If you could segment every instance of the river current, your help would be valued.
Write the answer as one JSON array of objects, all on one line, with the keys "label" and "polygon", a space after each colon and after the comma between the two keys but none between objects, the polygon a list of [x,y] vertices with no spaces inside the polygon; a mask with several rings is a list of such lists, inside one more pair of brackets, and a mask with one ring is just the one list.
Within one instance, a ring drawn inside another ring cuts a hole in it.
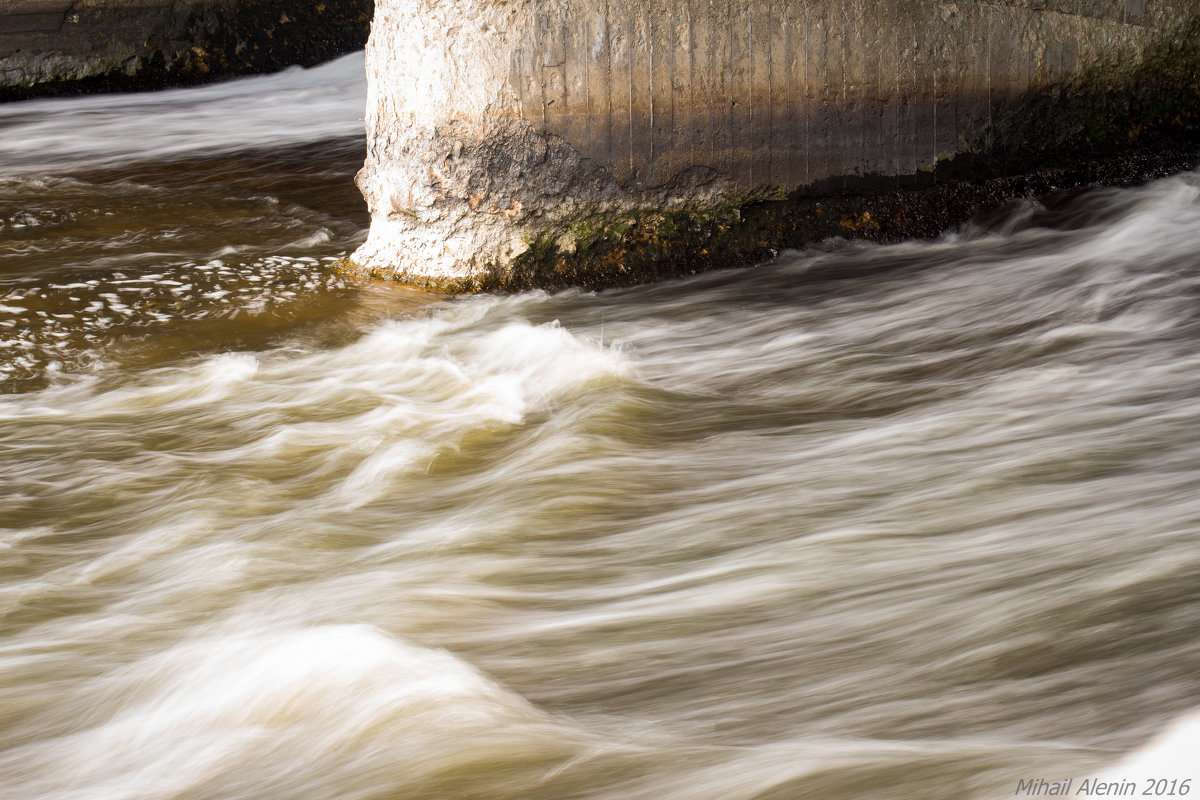
[{"label": "river current", "polygon": [[1014,797],[1043,781],[1079,780],[1098,772],[1120,780],[1175,779],[1172,796],[1200,793],[1196,723],[1147,752],[1159,762],[1136,775],[1121,759],[1200,704],[1200,174],[1185,173],[1133,189],[1098,188],[1013,205],[931,241],[882,246],[830,241],[761,266],[620,291],[447,298],[337,276],[329,266],[363,240],[368,219],[351,177],[364,158],[362,54],[319,67],[164,93],[42,100],[0,105],[0,796],[14,800],[133,798],[820,800]]}]

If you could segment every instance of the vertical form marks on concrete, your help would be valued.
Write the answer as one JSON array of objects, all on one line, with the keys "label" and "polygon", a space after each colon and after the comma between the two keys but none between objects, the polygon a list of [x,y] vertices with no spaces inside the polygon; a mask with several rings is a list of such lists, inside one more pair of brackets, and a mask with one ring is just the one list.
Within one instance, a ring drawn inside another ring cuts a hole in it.
[{"label": "vertical form marks on concrete", "polygon": [[525,98],[524,83],[523,49],[513,49],[510,55],[510,82],[514,90],[517,116],[522,119],[526,119],[526,109],[527,103]]},{"label": "vertical form marks on concrete", "polygon": [[719,70],[714,65],[716,31],[711,23],[707,10],[710,4],[707,0],[689,0],[689,10],[691,21],[692,53],[691,69],[692,95],[690,112],[693,135],[693,163],[711,166],[716,162],[717,145],[715,134],[717,127],[717,107],[711,102],[717,93],[717,77]]},{"label": "vertical form marks on concrete", "polygon": [[[868,100],[867,123],[864,127],[864,149],[866,154],[863,170],[864,174],[878,175],[882,173],[885,160],[883,144],[886,110],[888,93],[884,91],[883,64],[885,56],[883,50],[890,42],[889,32],[885,29],[877,27],[869,38],[868,50],[865,52]],[[868,8],[864,22],[868,21],[875,12],[874,3]]]},{"label": "vertical form marks on concrete", "polygon": [[934,75],[930,62],[930,55],[923,42],[923,38],[929,35],[930,22],[921,8],[912,8],[914,12],[901,19],[901,28],[905,35],[904,40],[907,55],[901,80],[904,87],[905,105],[908,120],[907,133],[911,138],[908,147],[908,173],[916,174],[923,165],[929,162],[929,155],[932,150],[932,118],[932,100]]},{"label": "vertical form marks on concrete", "polygon": [[[695,0],[683,0],[682,4],[684,17],[682,21],[682,35],[686,44],[686,58],[679,73],[680,79],[686,75],[680,98],[683,104],[677,104],[677,122],[683,126],[687,129],[677,141],[682,152],[680,156],[690,163],[696,163],[695,156],[699,143],[697,124],[696,82],[697,68],[697,42],[695,22],[692,5]],[[682,146],[684,142],[688,143],[686,149]]]},{"label": "vertical form marks on concrete", "polygon": [[902,139],[900,128],[900,115],[901,95],[899,91],[898,80],[900,49],[900,30],[891,29],[884,32],[879,43],[879,92],[881,112],[880,135],[879,174],[884,175],[899,176],[900,172]]},{"label": "vertical form marks on concrete", "polygon": [[[605,220],[637,209],[711,205],[719,209],[751,192],[824,194],[864,187],[857,177],[884,176],[894,184],[924,183],[939,162],[965,152],[995,154],[997,170],[1093,125],[1092,108],[1105,108],[1123,120],[1138,112],[1137,75],[1128,76],[1145,49],[1197,15],[1197,0],[988,0],[655,0],[427,0],[381,0],[370,51],[369,157],[360,179],[373,213],[372,236],[360,253],[374,262],[395,255],[411,273],[418,249],[405,236],[420,239],[422,258],[446,261],[445,273],[506,263],[524,242],[543,242],[543,231],[572,214]],[[1083,84],[1079,75],[1121,76],[1132,89],[1108,99],[1108,79]],[[1056,101],[1061,97],[1075,104],[1069,121]],[[1080,91],[1094,93],[1095,105],[1080,101]]]},{"label": "vertical form marks on concrete", "polygon": [[925,19],[914,14],[901,23],[904,34],[905,53],[904,70],[900,82],[904,89],[904,107],[907,124],[904,129],[908,139],[907,154],[908,173],[917,173],[931,150],[931,87],[928,82],[933,79],[929,69],[928,55],[924,52],[917,34],[918,26],[928,25]]},{"label": "vertical form marks on concrete", "polygon": [[764,119],[763,108],[758,92],[758,87],[764,73],[757,38],[763,27],[755,18],[758,8],[744,6],[744,27],[741,31],[744,43],[743,60],[744,71],[741,98],[734,101],[745,105],[742,116],[745,126],[738,131],[739,152],[744,164],[742,175],[746,175],[746,186],[757,186],[765,183],[759,158],[762,124]]},{"label": "vertical form marks on concrete", "polygon": [[732,52],[729,8],[730,0],[713,0],[711,15],[708,21],[710,55],[708,61],[711,82],[705,104],[710,109],[712,156],[711,166],[718,171],[728,174],[731,164],[729,160],[731,107],[730,102],[732,96],[731,79],[729,68]]},{"label": "vertical form marks on concrete", "polygon": [[897,25],[899,55],[898,59],[897,92],[900,97],[900,133],[902,140],[901,153],[901,175],[915,173],[923,151],[919,144],[918,105],[922,99],[915,90],[912,81],[917,71],[919,63],[914,19],[910,16],[900,20]]},{"label": "vertical form marks on concrete", "polygon": [[963,39],[963,46],[957,61],[960,67],[959,88],[958,119],[956,126],[955,152],[959,152],[967,147],[968,132],[980,130],[985,123],[988,111],[988,59],[986,50],[987,40],[987,20],[982,7],[969,5],[961,10],[965,26],[976,33]]},{"label": "vertical form marks on concrete", "polygon": [[767,70],[766,82],[767,116],[767,144],[768,158],[766,184],[779,186],[786,171],[786,152],[785,140],[779,130],[784,123],[781,112],[786,108],[781,96],[784,87],[779,84],[786,72],[786,64],[784,60],[785,42],[787,27],[787,7],[776,0],[769,2],[766,22]]},{"label": "vertical form marks on concrete", "polygon": [[627,149],[621,154],[628,162],[626,172],[628,176],[626,185],[632,189],[637,189],[639,184],[639,174],[636,151],[638,139],[637,130],[639,122],[638,117],[643,110],[637,107],[638,93],[635,89],[637,83],[635,76],[638,51],[637,44],[637,12],[641,6],[634,6],[632,10],[623,15],[622,23],[623,43],[622,56],[623,74],[621,78],[625,85],[625,101],[627,105],[627,130],[624,140]]},{"label": "vertical form marks on concrete", "polygon": [[847,176],[857,176],[862,174],[864,147],[864,119],[867,99],[864,95],[865,83],[865,55],[863,47],[861,23],[856,17],[861,8],[860,4],[846,4],[841,15],[841,25],[843,60],[842,106],[844,115],[842,126],[845,157],[843,174]]},{"label": "vertical form marks on concrete", "polygon": [[632,177],[630,187],[639,190],[652,184],[650,172],[650,158],[652,142],[651,121],[653,110],[651,49],[649,31],[649,9],[646,4],[631,5],[629,19],[631,55],[629,78],[631,103],[630,157]]},{"label": "vertical form marks on concrete", "polygon": [[672,28],[675,45],[672,67],[671,89],[672,139],[675,150],[674,171],[679,172],[687,169],[694,163],[689,159],[693,141],[693,121],[691,117],[692,91],[690,80],[692,68],[692,32],[690,4],[689,0],[676,0],[675,5],[676,10]]},{"label": "vertical form marks on concrete", "polygon": [[824,37],[824,77],[822,83],[822,101],[821,137],[824,147],[824,154],[819,169],[821,173],[844,177],[846,170],[844,119],[845,115],[845,64],[844,41],[845,22],[840,6],[827,5],[822,9],[821,20]]},{"label": "vertical form marks on concrete", "polygon": [[788,106],[789,129],[793,134],[788,140],[790,176],[785,185],[804,185],[808,183],[809,114],[812,108],[809,102],[810,82],[808,74],[808,47],[809,26],[807,8],[799,4],[787,4],[792,25],[789,39],[792,55],[789,61]]},{"label": "vertical form marks on concrete", "polygon": [[549,102],[553,100],[553,91],[548,85],[549,71],[547,67],[552,58],[551,48],[553,44],[548,30],[549,22],[546,8],[535,0],[535,11],[531,19],[530,48],[529,52],[538,106],[536,118],[539,122],[538,130],[543,134],[549,132],[550,107]]},{"label": "vertical form marks on concrete", "polygon": [[846,25],[842,7],[838,5],[827,5],[823,8],[822,19],[824,34],[825,60],[825,78],[823,84],[823,110],[822,121],[825,152],[821,171],[831,171],[835,176],[844,177],[846,173],[845,95],[846,91],[844,36]]},{"label": "vertical form marks on concrete", "polygon": [[934,9],[932,23],[936,32],[934,40],[931,61],[935,76],[933,147],[928,163],[932,164],[944,157],[952,155],[956,122],[956,96],[954,83],[957,78],[957,69],[953,59],[956,53],[955,28],[951,23],[957,21],[950,19],[950,9],[939,6]]},{"label": "vertical form marks on concrete", "polygon": [[632,144],[631,72],[632,68],[631,59],[629,20],[627,16],[609,14],[610,44],[609,56],[611,67],[610,85],[611,101],[610,145],[611,149],[609,167],[618,183],[625,184],[631,181],[633,176],[633,165],[631,156]]},{"label": "vertical form marks on concrete", "polygon": [[[871,76],[872,96],[870,139],[868,146],[871,157],[869,173],[873,175],[889,175],[892,155],[886,144],[890,122],[888,116],[892,99],[892,75],[887,68],[894,57],[894,31],[887,29],[879,29],[874,38],[874,46],[868,56]],[[875,13],[873,8],[869,13]]]},{"label": "vertical form marks on concrete", "polygon": [[748,33],[750,57],[750,79],[749,112],[751,119],[748,143],[748,156],[753,172],[748,182],[751,186],[768,186],[771,182],[770,172],[772,159],[771,124],[772,111],[771,104],[771,28],[778,23],[770,16],[773,9],[773,0],[765,0],[763,5],[750,9],[748,16]]},{"label": "vertical form marks on concrete", "polygon": [[702,15],[708,4],[705,0],[686,0],[689,20],[689,99],[688,112],[690,159],[692,164],[711,164],[715,150],[712,138],[712,127],[707,100],[711,95],[709,84],[712,72],[710,67],[711,51],[711,28],[702,22]]},{"label": "vertical form marks on concrete", "polygon": [[1015,28],[1011,14],[1008,9],[999,7],[985,9],[989,31],[988,45],[989,63],[989,119],[982,144],[990,155],[996,136],[996,109],[1009,94],[1012,78],[1013,64],[1012,51]]},{"label": "vertical form marks on concrete", "polygon": [[[886,110],[886,95],[882,88],[883,51],[888,39],[887,30],[876,27],[865,52],[868,95],[868,108],[867,123],[864,127],[864,147],[865,155],[863,173],[876,175],[882,173],[885,159],[883,145]],[[875,10],[871,7],[868,14]]]},{"label": "vertical form marks on concrete", "polygon": [[543,11],[540,33],[543,43],[542,81],[544,88],[544,99],[547,123],[546,132],[558,132],[558,135],[565,135],[568,122],[566,118],[568,110],[565,106],[565,94],[566,88],[565,71],[566,57],[563,27],[567,19],[566,15],[551,14]]},{"label": "vertical form marks on concrete", "polygon": [[678,78],[679,61],[686,58],[686,31],[683,26],[684,15],[684,0],[672,0],[667,5],[666,13],[654,21],[653,30],[658,46],[659,55],[655,60],[656,70],[655,87],[656,105],[655,128],[655,183],[667,180],[687,167],[679,158],[679,146],[675,143],[684,141],[677,119],[676,106],[682,106],[680,95],[685,85]]},{"label": "vertical form marks on concrete", "polygon": [[777,10],[778,24],[773,26],[771,44],[772,59],[770,80],[772,113],[771,118],[771,149],[772,155],[769,179],[773,185],[787,185],[798,181],[795,177],[795,152],[794,144],[799,138],[796,128],[793,95],[799,85],[792,70],[796,63],[793,39],[795,30],[795,13],[788,3],[780,3]]},{"label": "vertical form marks on concrete", "polygon": [[567,46],[565,29],[568,17],[554,17],[546,15],[544,29],[546,57],[543,69],[544,83],[547,88],[546,95],[547,110],[558,122],[557,127],[565,131],[569,130],[569,116],[570,110],[567,105],[568,80],[567,75]]},{"label": "vertical form marks on concrete", "polygon": [[564,128],[567,141],[587,142],[588,133],[586,71],[586,48],[584,19],[573,9],[559,20],[557,36],[561,43],[562,53],[562,65],[560,70],[562,114],[566,116]]},{"label": "vertical form marks on concrete", "polygon": [[807,90],[807,123],[806,184],[813,184],[824,176],[824,169],[830,158],[830,97],[829,78],[830,68],[828,54],[829,44],[828,23],[820,9],[809,6],[807,10],[808,22],[808,43],[806,66],[808,75]]},{"label": "vertical form marks on concrete", "polygon": [[892,149],[893,159],[889,174],[896,176],[896,181],[902,175],[913,171],[908,168],[909,158],[908,150],[911,140],[910,129],[907,125],[911,118],[906,109],[906,93],[904,87],[904,72],[906,68],[909,36],[903,23],[893,26],[890,46],[892,51],[891,69],[888,75],[888,82],[895,121],[894,133],[895,139]]},{"label": "vertical form marks on concrete", "polygon": [[731,7],[730,28],[731,33],[730,88],[730,162],[729,174],[738,175],[746,185],[752,186],[756,184],[752,146],[755,136],[753,112],[754,95],[752,78],[753,56],[751,39],[753,20],[749,4],[735,3]]},{"label": "vertical form marks on concrete", "polygon": [[611,166],[615,161],[612,126],[614,113],[612,90],[612,59],[611,24],[605,4],[601,11],[591,16],[590,97],[595,114],[590,121],[590,135],[588,152],[594,158]]},{"label": "vertical form marks on concrete", "polygon": [[675,11],[675,3],[671,0],[656,8],[646,8],[647,42],[650,63],[649,76],[649,151],[646,181],[647,185],[653,185],[670,176],[673,150],[672,73],[675,52],[673,35]]},{"label": "vertical form marks on concrete", "polygon": [[[566,21],[568,17],[547,13],[542,31],[545,41],[546,56],[542,71],[542,82],[546,87],[546,103],[547,131],[560,131],[559,136],[569,136],[570,110],[566,105],[566,90],[568,86],[566,75]],[[554,120],[551,128],[550,120]]]},{"label": "vertical form marks on concrete", "polygon": [[[947,157],[952,157],[959,149],[961,132],[966,130],[972,115],[972,106],[975,98],[971,96],[972,84],[981,72],[976,64],[969,59],[973,49],[974,33],[968,35],[960,34],[956,36],[954,49],[950,57],[952,74],[951,80],[953,103],[952,137],[949,142],[949,152]],[[961,6],[954,11],[960,19],[955,28],[977,30],[978,18],[971,13],[978,9],[973,6]]]},{"label": "vertical form marks on concrete", "polygon": [[693,128],[690,113],[693,100],[693,88],[690,82],[693,66],[693,37],[690,4],[689,0],[676,0],[676,16],[673,27],[673,35],[676,43],[672,74],[672,133],[680,166],[685,169],[690,165],[690,151],[693,146]]},{"label": "vertical form marks on concrete", "polygon": [[591,95],[591,50],[592,46],[591,19],[584,12],[578,16],[578,27],[574,41],[579,72],[578,79],[576,112],[583,120],[581,138],[589,152],[593,144],[592,137],[593,109]]},{"label": "vertical form marks on concrete", "polygon": [[732,34],[730,20],[730,9],[733,0],[713,0],[706,22],[709,29],[708,92],[705,99],[710,115],[710,139],[712,147],[712,160],[710,164],[715,170],[729,174],[732,165],[729,161],[732,87],[730,71],[732,47],[731,42]]},{"label": "vertical form marks on concrete", "polygon": [[533,6],[520,40],[518,66],[520,71],[516,77],[522,118],[528,121],[538,130],[544,132],[546,127],[545,96],[543,81],[544,54],[541,27],[542,15],[538,12],[537,0],[533,0]]}]

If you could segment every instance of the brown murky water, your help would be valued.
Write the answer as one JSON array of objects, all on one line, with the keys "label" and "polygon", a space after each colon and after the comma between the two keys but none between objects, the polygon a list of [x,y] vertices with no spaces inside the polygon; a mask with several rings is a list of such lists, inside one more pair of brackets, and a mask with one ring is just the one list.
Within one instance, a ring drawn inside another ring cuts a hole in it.
[{"label": "brown murky water", "polygon": [[[0,107],[0,702],[0,783],[5,798],[942,798],[1014,796],[1022,780],[1082,778],[1200,703],[1200,180],[1189,173],[1143,187],[1020,205],[936,242],[877,248],[832,242],[761,268],[618,292],[447,299],[338,277],[327,266],[362,240],[367,220],[351,178],[361,160],[361,55],[316,69],[156,95],[55,100]],[[1197,777],[1195,762],[1170,762],[1175,780]]]}]

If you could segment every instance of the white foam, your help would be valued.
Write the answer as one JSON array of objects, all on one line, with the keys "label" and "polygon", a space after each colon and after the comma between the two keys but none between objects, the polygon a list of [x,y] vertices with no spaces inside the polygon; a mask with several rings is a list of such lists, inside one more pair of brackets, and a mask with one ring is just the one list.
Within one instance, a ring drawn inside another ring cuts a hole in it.
[{"label": "white foam", "polygon": [[318,786],[342,772],[339,796],[356,795],[345,776],[390,769],[398,786],[454,770],[473,761],[533,754],[569,755],[575,735],[449,653],[405,643],[372,626],[349,624],[270,630],[247,630],[192,639],[99,679],[79,710],[82,728],[11,749],[0,758],[10,796],[36,800],[92,800],[96,798],[167,798],[189,790],[222,797],[254,797],[271,786],[276,794],[289,796],[290,788]]},{"label": "white foam", "polygon": [[[1163,731],[1141,747],[1130,753],[1111,769],[1106,770],[1098,776],[1101,781],[1134,781],[1139,795],[1148,784],[1152,787],[1160,781],[1180,781],[1191,779],[1192,783],[1190,790],[1194,792],[1200,791],[1200,709],[1176,719]],[[1150,796],[1163,796],[1152,791]],[[1177,790],[1173,796],[1180,796]]]},{"label": "white foam", "polygon": [[255,76],[205,86],[148,93],[46,99],[0,105],[0,127],[6,130],[0,141],[0,160],[9,172],[44,172],[74,168],[256,148],[274,148],[363,134],[362,116],[366,101],[364,55],[360,51],[307,70],[295,68],[271,75]]}]

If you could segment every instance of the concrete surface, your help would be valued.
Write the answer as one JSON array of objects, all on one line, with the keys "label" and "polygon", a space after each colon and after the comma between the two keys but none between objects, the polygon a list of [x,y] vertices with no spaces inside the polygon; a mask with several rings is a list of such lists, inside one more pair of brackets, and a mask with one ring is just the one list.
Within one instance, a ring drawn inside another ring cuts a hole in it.
[{"label": "concrete surface", "polygon": [[767,203],[926,185],[953,177],[986,178],[1053,165],[1057,159],[1109,155],[1194,131],[1198,0],[652,0],[515,0],[379,0],[368,50],[368,160],[358,180],[372,212],[371,238],[352,257],[353,269],[448,291],[564,283],[589,273],[588,283],[624,282],[647,261],[674,259],[680,241],[738,229],[744,210]]}]

